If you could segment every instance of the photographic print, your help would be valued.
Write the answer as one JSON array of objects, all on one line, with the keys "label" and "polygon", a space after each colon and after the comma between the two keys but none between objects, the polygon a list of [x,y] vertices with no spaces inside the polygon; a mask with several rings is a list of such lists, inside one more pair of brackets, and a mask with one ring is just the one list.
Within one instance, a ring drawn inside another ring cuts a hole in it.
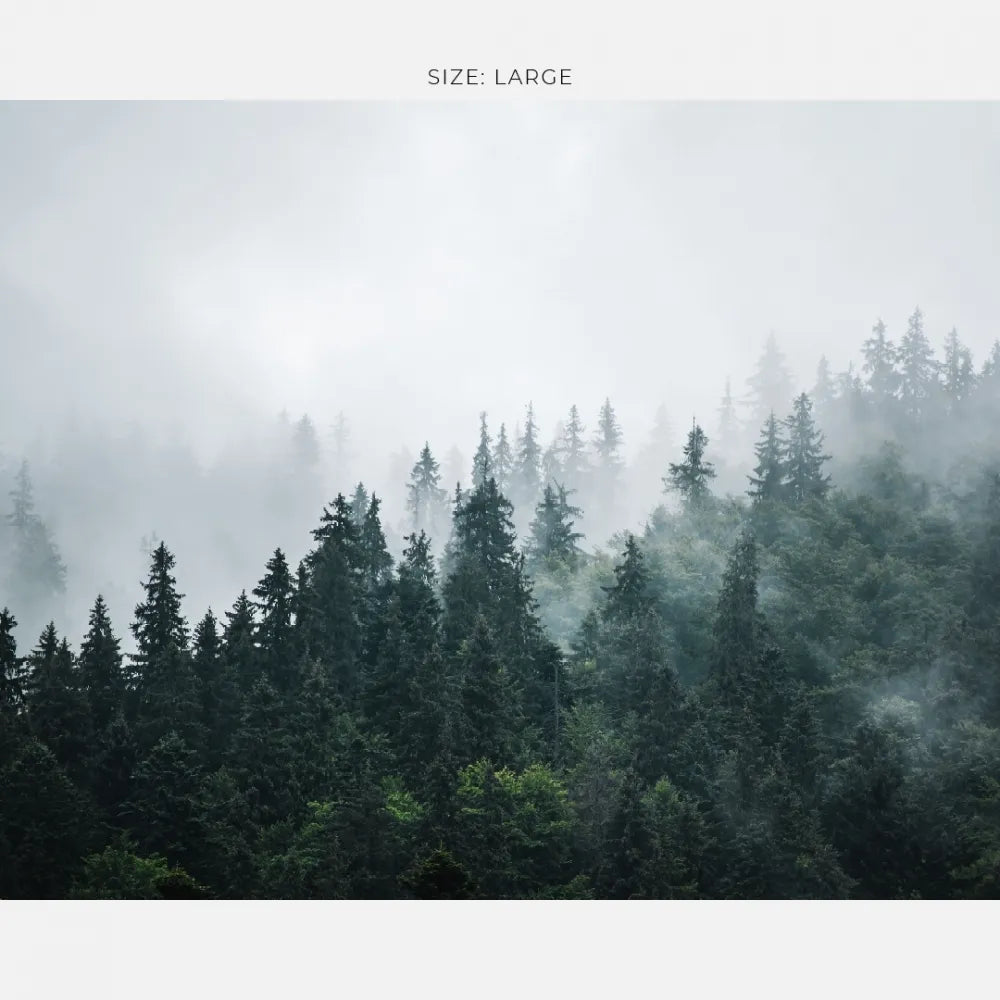
[{"label": "photographic print", "polygon": [[[992,103],[441,102],[17,103],[0,104],[0,712],[0,897],[25,899],[682,900],[994,898],[1000,886],[1000,327],[995,242],[1000,213],[1000,119]],[[542,67],[495,70],[506,86],[550,85]]]}]

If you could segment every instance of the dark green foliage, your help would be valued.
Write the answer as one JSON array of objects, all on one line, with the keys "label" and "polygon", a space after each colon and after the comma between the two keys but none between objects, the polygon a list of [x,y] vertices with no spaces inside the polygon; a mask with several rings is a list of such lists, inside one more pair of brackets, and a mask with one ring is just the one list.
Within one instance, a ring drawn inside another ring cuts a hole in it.
[{"label": "dark green foliage", "polygon": [[533,405],[529,403],[527,409],[526,420],[523,433],[516,443],[516,453],[512,472],[511,493],[513,499],[520,506],[533,507],[541,486],[541,463],[542,449],[537,438],[538,429],[534,419]]},{"label": "dark green foliage", "polygon": [[786,463],[785,458],[786,446],[779,430],[778,423],[772,412],[762,430],[760,439],[755,448],[757,462],[753,474],[749,477],[750,485],[748,492],[755,504],[780,502],[786,494]]},{"label": "dark green foliage", "polygon": [[701,428],[694,422],[683,450],[684,461],[680,463],[670,463],[668,475],[664,480],[664,484],[668,490],[673,490],[679,493],[685,506],[689,509],[696,509],[703,506],[710,496],[709,484],[716,474],[713,464],[705,460],[705,451],[709,440]]},{"label": "dark green foliage", "polygon": [[[532,408],[512,450],[503,423],[494,443],[483,420],[473,488],[455,490],[450,536],[436,564],[448,527],[432,513],[444,500],[436,463],[426,444],[410,476],[410,533],[401,548],[381,502],[363,486],[329,504],[295,573],[276,549],[253,593],[241,592],[226,615],[200,614],[190,635],[170,551],[157,543],[132,630],[137,648],[124,659],[103,598],[96,599],[78,655],[51,624],[28,654],[19,653],[14,613],[0,611],[0,895],[98,899],[229,898],[734,898],[996,898],[1000,891],[1000,568],[1000,453],[986,432],[1000,417],[1000,347],[976,370],[954,331],[946,340],[943,366],[934,364],[918,312],[897,351],[880,322],[864,346],[864,377],[821,363],[814,393],[795,398],[773,339],[750,386],[763,430],[753,458],[728,388],[721,415],[725,447],[716,497],[704,434],[696,423],[666,482],[680,493],[681,511],[657,507],[637,536],[620,530],[619,487],[660,479],[672,448],[664,409],[635,469],[621,469],[618,418],[605,400],[588,456],[575,407],[543,460]],[[316,462],[313,425],[303,420],[288,435],[299,474]],[[36,517],[25,470],[5,530],[11,539]],[[566,488],[576,479],[589,510],[586,525]],[[749,497],[725,495],[751,467]]]},{"label": "dark green foliage", "polygon": [[541,499],[535,509],[535,517],[531,525],[531,532],[528,542],[528,551],[532,560],[542,562],[550,566],[563,565],[575,570],[581,556],[581,551],[576,543],[583,537],[582,533],[574,530],[574,519],[582,516],[580,509],[569,504],[567,492],[563,486],[546,485]]},{"label": "dark green foliage", "polygon": [[410,525],[413,532],[423,531],[436,538],[445,529],[446,499],[446,490],[440,487],[441,478],[438,464],[430,450],[429,445],[426,441],[418,459],[412,470],[407,490],[407,507],[410,514]]},{"label": "dark green foliage", "polygon": [[484,411],[480,416],[480,438],[473,460],[472,479],[473,489],[483,486],[492,475],[492,447],[486,419],[487,415]]},{"label": "dark green foliage", "polygon": [[812,416],[812,405],[808,396],[802,393],[795,400],[792,414],[786,419],[787,441],[785,454],[786,492],[789,499],[796,504],[811,499],[821,499],[829,489],[830,477],[823,473],[823,465],[830,457],[822,452],[823,436],[815,427]]}]

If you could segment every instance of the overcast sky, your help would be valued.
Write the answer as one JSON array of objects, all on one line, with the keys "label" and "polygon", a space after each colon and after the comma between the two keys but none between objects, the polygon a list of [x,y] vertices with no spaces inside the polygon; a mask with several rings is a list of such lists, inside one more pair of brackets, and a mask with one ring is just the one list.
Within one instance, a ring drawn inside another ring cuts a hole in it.
[{"label": "overcast sky", "polygon": [[741,386],[769,330],[775,331],[804,389],[810,387],[819,353],[844,368],[879,315],[897,339],[917,303],[936,346],[954,324],[979,362],[1000,330],[1000,106],[963,104],[490,104],[0,104],[0,449],[16,450],[70,407],[96,418],[175,425],[211,449],[252,412],[309,411],[324,429],[345,409],[361,442],[382,450],[456,441],[471,456],[480,408],[513,424],[533,398],[545,431],[576,401],[589,428],[605,394],[616,404],[632,446],[639,445],[661,400],[682,428],[696,411],[710,428],[727,373]]}]

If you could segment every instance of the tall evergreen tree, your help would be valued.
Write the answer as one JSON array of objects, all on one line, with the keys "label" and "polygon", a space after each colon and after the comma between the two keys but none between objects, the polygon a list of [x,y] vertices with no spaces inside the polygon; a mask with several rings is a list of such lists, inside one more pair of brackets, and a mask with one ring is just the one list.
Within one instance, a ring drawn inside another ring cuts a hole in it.
[{"label": "tall evergreen tree", "polygon": [[555,488],[546,484],[542,498],[536,507],[528,541],[528,551],[532,560],[552,565],[564,565],[575,570],[582,552],[576,542],[583,537],[581,533],[573,530],[574,519],[581,515],[580,509],[569,504],[567,490],[560,485]]},{"label": "tall evergreen tree", "polygon": [[896,348],[886,335],[885,325],[880,318],[873,327],[872,335],[863,345],[864,362],[863,369],[867,376],[867,387],[872,397],[876,412],[883,417],[887,414],[890,406],[895,399],[900,383],[900,377],[896,367],[898,353]]},{"label": "tall evergreen tree", "polygon": [[937,364],[933,357],[933,351],[923,329],[923,315],[918,307],[909,319],[907,332],[902,339],[899,350],[899,363],[901,375],[900,396],[905,412],[910,419],[917,419],[925,414],[937,384]]},{"label": "tall evergreen tree", "polygon": [[515,464],[512,475],[513,484],[512,499],[518,506],[533,506],[538,496],[541,485],[541,461],[542,449],[538,441],[538,428],[534,418],[533,404],[529,402],[524,430],[517,442]]},{"label": "tall evergreen tree", "polygon": [[710,496],[709,483],[716,473],[713,465],[705,460],[704,455],[709,440],[701,428],[694,420],[683,451],[685,457],[682,463],[670,463],[668,474],[663,481],[666,489],[678,491],[686,508],[695,509],[703,505]]},{"label": "tall evergreen tree", "polygon": [[622,472],[624,463],[621,453],[623,435],[610,399],[606,398],[599,415],[597,431],[593,443],[595,457],[594,484],[593,494],[598,514],[605,529],[617,521]]},{"label": "tall evergreen tree", "polygon": [[714,665],[715,675],[723,690],[732,694],[739,690],[760,656],[761,636],[757,607],[759,563],[756,539],[752,531],[745,530],[738,539],[729,556],[718,601],[713,635],[714,641]]},{"label": "tall evergreen tree", "polygon": [[107,607],[102,596],[98,595],[89,616],[89,629],[82,643],[79,659],[79,670],[82,684],[87,693],[94,726],[97,731],[104,731],[125,707],[126,680],[123,668],[119,639],[114,635]]},{"label": "tall evergreen tree", "polygon": [[34,494],[28,463],[23,461],[15,479],[15,488],[11,491],[12,509],[6,520],[12,530],[12,550],[9,563],[8,588],[11,594],[16,595],[28,615],[33,617],[51,608],[52,599],[65,592],[65,567],[50,534],[48,527],[35,511]]},{"label": "tall evergreen tree", "polygon": [[627,533],[621,562],[614,567],[615,582],[613,586],[604,588],[607,596],[603,614],[605,620],[613,620],[620,621],[643,613],[651,607],[651,600],[648,590],[649,582],[649,575],[642,552],[636,539],[633,534]]},{"label": "tall evergreen tree", "polygon": [[812,398],[815,403],[818,414],[822,417],[829,413],[836,394],[835,384],[831,372],[830,364],[824,354],[820,359],[817,367],[816,382],[812,392]]},{"label": "tall evergreen tree", "polygon": [[265,575],[254,589],[255,607],[260,614],[256,637],[261,662],[272,683],[279,692],[287,693],[294,683],[296,650],[293,619],[296,599],[295,585],[284,553],[278,547],[267,562]]},{"label": "tall evergreen tree", "polygon": [[16,639],[14,633],[18,622],[8,608],[4,607],[0,613],[0,718],[3,724],[3,737],[13,730],[16,717],[22,704],[23,682],[21,662],[17,655]]},{"label": "tall evergreen tree", "polygon": [[92,732],[89,707],[72,654],[65,639],[59,640],[54,624],[50,622],[40,637],[38,645],[29,656],[25,687],[28,714],[33,734],[52,751],[60,765],[67,769],[72,777],[81,778]]},{"label": "tall evergreen tree", "polygon": [[831,457],[822,452],[823,434],[816,429],[812,416],[812,404],[807,394],[803,393],[795,399],[793,412],[785,422],[788,435],[786,455],[787,485],[788,495],[793,502],[800,503],[810,498],[822,498],[829,489],[830,477],[822,472],[823,464]]},{"label": "tall evergreen tree", "polygon": [[732,395],[730,379],[727,375],[725,382],[725,388],[718,410],[719,421],[718,426],[718,439],[724,451],[732,447],[738,435],[739,425],[734,400]]},{"label": "tall evergreen tree", "polygon": [[749,417],[752,426],[763,426],[769,412],[783,410],[792,398],[792,380],[783,354],[779,348],[773,331],[768,337],[754,373],[747,381],[749,392],[746,402],[750,409]]},{"label": "tall evergreen tree", "polygon": [[757,463],[753,474],[749,478],[751,484],[748,494],[756,504],[767,501],[777,501],[783,498],[785,491],[786,464],[785,459],[785,444],[781,436],[778,423],[772,411],[762,431],[760,439],[755,448]]},{"label": "tall evergreen tree", "polygon": [[560,451],[562,481],[571,492],[581,490],[585,484],[585,480],[590,470],[584,434],[584,427],[575,403],[570,409],[568,419],[563,432]]},{"label": "tall evergreen tree", "polygon": [[171,729],[188,737],[192,736],[191,727],[196,726],[198,717],[196,684],[188,653],[188,628],[181,611],[182,595],[178,593],[172,571],[176,560],[162,541],[152,553],[149,577],[144,586],[145,600],[136,606],[132,628],[138,650],[132,657],[133,683],[140,741],[148,748]]},{"label": "tall evergreen tree", "polygon": [[487,424],[487,414],[483,411],[480,415],[480,437],[478,446],[473,459],[472,479],[473,489],[483,485],[492,475],[492,446]]},{"label": "tall evergreen tree", "polygon": [[510,443],[507,436],[505,425],[502,423],[491,458],[491,474],[496,478],[499,490],[505,495],[509,495],[512,482],[512,476],[514,464],[514,458]]},{"label": "tall evergreen tree", "polygon": [[410,515],[411,530],[415,533],[425,531],[435,539],[444,529],[444,519],[446,503],[446,490],[440,487],[440,477],[439,467],[430,450],[429,445],[426,441],[412,470],[407,490],[407,505]]},{"label": "tall evergreen tree", "polygon": [[370,501],[369,495],[363,483],[359,482],[356,486],[351,501],[351,516],[355,525],[359,528],[362,524],[366,515]]},{"label": "tall evergreen tree", "polygon": [[972,356],[970,350],[960,342],[956,329],[952,328],[946,340],[944,358],[942,369],[943,387],[950,409],[954,411],[959,410],[972,393],[976,379]]}]

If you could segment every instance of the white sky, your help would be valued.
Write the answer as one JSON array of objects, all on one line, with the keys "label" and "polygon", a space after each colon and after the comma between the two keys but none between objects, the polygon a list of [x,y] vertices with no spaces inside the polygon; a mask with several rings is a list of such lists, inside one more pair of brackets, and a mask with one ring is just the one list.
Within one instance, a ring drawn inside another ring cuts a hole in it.
[{"label": "white sky", "polygon": [[918,302],[936,345],[954,324],[980,362],[1000,328],[997,235],[1000,224],[1000,106],[967,104],[545,104],[0,104],[0,413],[3,438],[18,446],[70,405],[95,416],[179,426],[212,448],[249,412],[309,411],[323,429],[344,409],[361,444],[386,453],[404,443],[415,452],[426,436],[442,456],[454,440],[471,456],[480,408],[512,425],[533,398],[546,434],[574,401],[590,429],[605,394],[616,404],[632,447],[639,445],[661,400],[681,430],[695,411],[710,428],[727,373],[739,393],[766,334],[773,329],[805,389],[821,352],[843,368],[880,314],[896,338]]}]

